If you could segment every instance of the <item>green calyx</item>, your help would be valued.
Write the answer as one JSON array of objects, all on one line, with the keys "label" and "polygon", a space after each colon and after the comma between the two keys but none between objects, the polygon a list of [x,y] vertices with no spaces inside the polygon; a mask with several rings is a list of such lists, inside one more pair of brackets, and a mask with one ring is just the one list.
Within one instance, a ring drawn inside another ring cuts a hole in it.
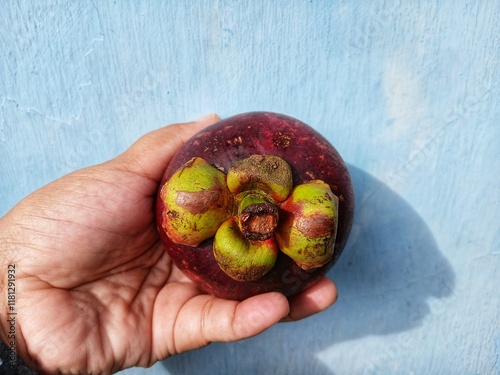
[{"label": "green calyx", "polygon": [[282,218],[276,231],[275,236],[281,250],[293,259],[301,268],[306,269],[321,267],[330,261],[333,255],[335,241],[337,229],[338,207],[338,199],[332,192],[329,185],[320,180],[314,180],[295,187],[290,196],[281,206]]},{"label": "green calyx", "polygon": [[260,241],[252,241],[247,239],[241,231],[236,216],[224,221],[215,235],[214,244],[214,257],[223,271],[232,278],[238,281],[253,281],[257,280],[269,272],[274,265],[278,254],[278,248],[275,241],[272,237],[266,240]]},{"label": "green calyx", "polygon": [[284,201],[289,195],[293,186],[293,182],[291,169],[286,161],[278,157],[271,155],[253,155],[248,158],[238,161],[228,170],[227,179],[227,184],[230,191],[235,195],[245,192],[252,191],[257,191],[261,194],[269,195],[271,199],[278,203]]},{"label": "green calyx", "polygon": [[233,204],[233,198],[226,186],[226,175],[209,164],[203,158],[193,158],[177,171],[173,175],[161,190],[160,196],[165,205],[163,221],[163,228],[171,240],[176,243],[196,247],[204,240],[214,236],[221,223],[232,215]]},{"label": "green calyx", "polygon": [[162,228],[174,243],[197,247],[203,240],[214,237],[213,245],[214,257],[223,271],[232,278],[239,281],[255,281],[273,269],[279,249],[294,260],[304,270],[323,266],[332,258],[337,228],[338,200],[327,184],[320,180],[315,180],[293,187],[292,169],[284,159],[270,155],[254,155],[235,163],[229,169],[227,175],[212,166],[201,158],[194,158],[174,173],[161,190],[160,196],[165,205]]}]

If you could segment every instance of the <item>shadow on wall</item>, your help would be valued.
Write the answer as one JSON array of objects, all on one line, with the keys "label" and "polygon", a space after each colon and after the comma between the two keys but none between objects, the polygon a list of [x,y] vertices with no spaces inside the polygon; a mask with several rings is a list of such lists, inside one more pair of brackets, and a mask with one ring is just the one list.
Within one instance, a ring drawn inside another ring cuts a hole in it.
[{"label": "shadow on wall", "polygon": [[[429,229],[419,216],[403,199],[381,182],[357,168],[349,166],[356,192],[356,209],[352,232],[345,251],[328,275],[335,280],[339,290],[339,299],[333,307],[322,313],[299,322],[280,324],[256,337],[235,343],[212,344],[205,348],[175,356],[164,361],[165,368],[172,374],[334,374],[336,369],[329,369],[318,359],[317,354],[344,341],[353,340],[369,335],[381,335],[406,331],[420,325],[431,312],[428,299],[432,298],[443,299],[451,295],[455,286],[455,275],[449,263],[441,254]],[[340,369],[357,358],[345,358],[346,363],[338,363]]]}]

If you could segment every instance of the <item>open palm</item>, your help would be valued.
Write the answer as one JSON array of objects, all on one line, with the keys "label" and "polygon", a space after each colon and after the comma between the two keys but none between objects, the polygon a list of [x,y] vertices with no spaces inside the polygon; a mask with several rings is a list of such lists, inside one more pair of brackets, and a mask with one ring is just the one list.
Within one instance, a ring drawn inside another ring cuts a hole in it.
[{"label": "open palm", "polygon": [[40,189],[22,201],[1,220],[2,258],[16,267],[17,350],[30,365],[48,373],[112,373],[131,366],[149,366],[158,360],[183,351],[201,347],[212,341],[231,341],[255,335],[280,320],[296,320],[322,310],[335,301],[336,293],[333,283],[325,278],[290,302],[280,293],[269,293],[253,297],[241,302],[220,299],[203,293],[174,266],[159,239],[155,223],[154,204],[159,182],[166,165],[186,139],[218,118],[213,116],[196,122],[169,126],[144,136],[122,155],[108,162],[72,173]]}]

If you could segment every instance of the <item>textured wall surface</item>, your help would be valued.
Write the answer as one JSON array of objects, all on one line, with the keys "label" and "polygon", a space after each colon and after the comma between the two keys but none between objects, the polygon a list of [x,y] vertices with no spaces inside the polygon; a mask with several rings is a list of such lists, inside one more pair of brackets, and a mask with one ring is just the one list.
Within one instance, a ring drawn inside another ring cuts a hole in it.
[{"label": "textured wall surface", "polygon": [[500,374],[500,3],[496,1],[275,1],[255,0],[249,6],[233,1],[149,1],[5,2],[0,13],[0,216],[33,190],[73,170],[106,160],[122,152],[141,134],[169,123],[193,119],[213,111],[223,117],[251,110],[270,110],[295,116],[322,132],[336,147],[348,163],[355,185],[357,207],[352,236],[340,261],[328,275],[338,283],[339,301],[325,312],[295,324],[281,324],[252,339],[229,344],[216,344],[165,360],[148,369],[129,369],[124,374],[492,374]]}]

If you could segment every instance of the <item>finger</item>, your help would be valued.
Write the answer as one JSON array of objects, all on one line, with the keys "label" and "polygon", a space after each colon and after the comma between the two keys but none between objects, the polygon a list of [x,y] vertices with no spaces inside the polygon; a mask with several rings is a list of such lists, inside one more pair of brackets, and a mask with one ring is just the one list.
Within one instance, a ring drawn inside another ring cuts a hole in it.
[{"label": "finger", "polygon": [[126,151],[115,160],[122,168],[145,177],[158,183],[172,158],[185,142],[200,130],[220,120],[216,114],[210,114],[192,122],[175,124],[164,127],[151,132],[141,137]]},{"label": "finger", "polygon": [[178,317],[175,327],[175,349],[177,353],[201,347],[211,342],[228,342],[250,337],[258,334],[280,321],[283,316],[287,315],[289,310],[288,300],[282,294],[272,292],[251,297],[241,302],[221,299],[206,295],[199,295],[185,304]]},{"label": "finger", "polygon": [[324,310],[333,304],[337,299],[338,295],[336,287],[333,281],[332,281],[326,277],[323,277],[310,287],[302,292],[290,298],[290,313],[281,321],[296,321],[310,316]]}]

